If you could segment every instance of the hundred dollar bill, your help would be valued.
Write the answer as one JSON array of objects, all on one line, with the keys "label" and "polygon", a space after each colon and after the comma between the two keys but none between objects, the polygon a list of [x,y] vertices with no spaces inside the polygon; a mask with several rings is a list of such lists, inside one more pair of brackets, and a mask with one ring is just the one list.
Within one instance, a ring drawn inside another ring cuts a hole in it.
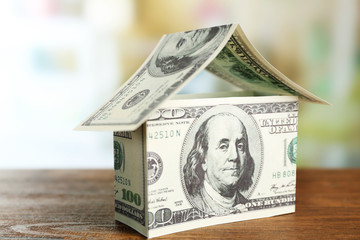
[{"label": "hundred dollar bill", "polygon": [[285,95],[292,95],[297,96],[301,99],[313,102],[328,104],[328,103],[314,95],[305,89],[293,82],[274,67],[255,49],[246,37],[241,28],[238,25],[237,27],[225,46],[212,62],[205,69],[221,78],[243,89],[250,90],[257,92],[278,94]]},{"label": "hundred dollar bill", "polygon": [[169,100],[155,111],[142,126],[135,131],[114,132],[115,180],[115,211],[116,219],[129,225],[148,237],[153,237],[194,228],[229,222],[246,220],[295,212],[295,194],[298,104],[296,96],[274,96],[270,97],[242,97],[208,98],[193,100]]},{"label": "hundred dollar bill", "polygon": [[124,83],[106,103],[82,123],[76,129],[105,130],[135,130],[151,113],[156,108],[167,99],[176,93],[187,82],[204,69],[226,44],[236,26],[232,25],[224,25],[215,27],[184,32],[170,34],[163,36],[157,46],[144,63],[130,79]]},{"label": "hundred dollar bill", "polygon": [[258,92],[283,95],[294,95],[309,101],[326,104],[326,102],[307,91],[291,81],[272,66],[260,55],[247,39],[239,26],[232,24],[214,27],[164,35],[152,53],[134,75],[119,88],[108,101],[76,128],[80,130],[135,130],[148,118],[153,111],[179,91],[183,86],[201,71],[205,69],[241,88]]}]

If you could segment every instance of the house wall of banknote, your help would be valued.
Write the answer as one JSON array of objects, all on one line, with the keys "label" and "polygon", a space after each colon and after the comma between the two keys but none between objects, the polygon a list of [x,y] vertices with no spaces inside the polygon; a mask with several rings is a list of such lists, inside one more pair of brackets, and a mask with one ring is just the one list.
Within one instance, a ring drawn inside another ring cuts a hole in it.
[{"label": "house wall of banknote", "polygon": [[296,161],[298,104],[297,97],[288,96],[276,97],[238,97],[171,100],[155,111],[146,122],[135,131],[127,132],[114,132],[115,204],[116,219],[133,227],[145,235],[151,237],[198,227],[270,216],[294,212],[295,208]]}]

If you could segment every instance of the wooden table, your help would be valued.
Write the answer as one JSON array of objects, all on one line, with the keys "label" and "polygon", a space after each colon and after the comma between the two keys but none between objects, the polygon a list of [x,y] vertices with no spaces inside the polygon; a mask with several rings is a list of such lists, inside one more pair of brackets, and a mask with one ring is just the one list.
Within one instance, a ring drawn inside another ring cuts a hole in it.
[{"label": "wooden table", "polygon": [[[113,170],[21,170],[11,171],[1,170],[0,175],[0,239],[145,239],[140,234],[128,227],[114,222],[113,199]],[[299,169],[297,173],[297,188],[296,213],[268,218],[225,224],[192,230],[160,237],[157,239],[294,239],[360,239],[360,169],[354,170],[321,170]]]}]

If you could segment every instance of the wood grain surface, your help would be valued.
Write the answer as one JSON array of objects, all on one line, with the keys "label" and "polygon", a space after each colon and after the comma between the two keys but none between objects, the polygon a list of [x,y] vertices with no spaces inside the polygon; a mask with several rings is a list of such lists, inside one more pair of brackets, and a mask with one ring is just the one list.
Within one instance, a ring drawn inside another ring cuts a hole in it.
[{"label": "wood grain surface", "polygon": [[[114,221],[113,198],[113,170],[0,170],[0,239],[145,239],[139,233],[124,225]],[[360,169],[352,170],[321,170],[299,169],[297,173],[296,213],[268,218],[239,222],[208,227],[167,235],[155,239],[282,239],[360,239]]]}]

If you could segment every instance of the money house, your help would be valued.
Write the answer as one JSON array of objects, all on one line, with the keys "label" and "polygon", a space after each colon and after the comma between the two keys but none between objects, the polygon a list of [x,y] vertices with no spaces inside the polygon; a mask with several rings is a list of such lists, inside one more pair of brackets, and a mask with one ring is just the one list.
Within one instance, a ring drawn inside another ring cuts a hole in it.
[{"label": "money house", "polygon": [[[299,100],[325,104],[327,103],[291,81],[264,59],[250,43],[238,25],[231,24],[221,26],[165,35],[145,62],[131,78],[121,86],[105,104],[78,126],[78,130],[105,130],[112,131],[114,136],[114,169],[115,215],[116,220],[128,225],[149,238],[195,228],[291,213],[295,212],[297,131]],[[202,71],[207,71],[244,90],[234,92],[192,95],[176,95],[187,83]]]}]

